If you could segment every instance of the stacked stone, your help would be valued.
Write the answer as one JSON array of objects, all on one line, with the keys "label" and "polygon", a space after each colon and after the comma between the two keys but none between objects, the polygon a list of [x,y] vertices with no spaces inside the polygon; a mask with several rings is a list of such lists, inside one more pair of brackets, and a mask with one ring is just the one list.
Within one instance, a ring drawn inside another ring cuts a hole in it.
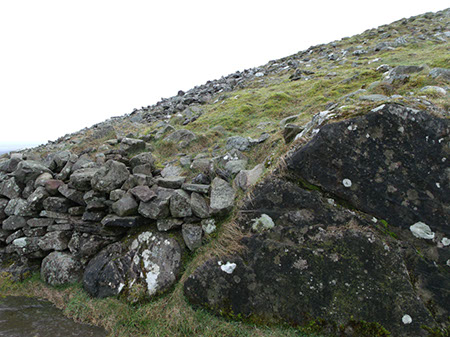
[{"label": "stacked stone", "polygon": [[[201,245],[204,229],[209,233],[215,228],[213,219],[224,215],[232,209],[235,195],[233,187],[226,181],[216,176],[211,183],[187,182],[186,177],[180,176],[181,170],[169,166],[163,170],[155,169],[155,159],[150,152],[143,152],[129,159],[126,154],[145,150],[145,141],[127,138],[121,140],[119,149],[105,151],[103,156],[94,161],[85,155],[77,156],[66,150],[52,154],[42,161],[35,161],[23,158],[21,154],[12,154],[9,159],[0,162],[0,259],[3,263],[2,269],[19,275],[31,267],[40,268],[43,279],[52,285],[78,281],[94,256],[109,249],[115,244],[120,246],[124,256],[129,256],[131,251],[141,255],[149,249],[150,241],[144,240],[138,241],[138,247],[132,247],[122,240],[128,234],[136,235],[146,230],[147,236],[157,238],[158,245],[155,249],[162,255],[161,248],[166,243],[181,256],[184,246],[193,251]],[[164,233],[169,231],[180,231],[181,245]],[[164,289],[148,285],[149,293]],[[172,267],[180,270],[181,258],[177,258],[177,264]],[[5,261],[15,261],[9,268],[5,265]],[[165,279],[163,288],[171,285]],[[96,271],[94,275],[100,275],[101,271]],[[173,251],[167,256],[174,257]],[[133,275],[140,275],[134,270]],[[122,274],[128,275],[129,271]]]}]

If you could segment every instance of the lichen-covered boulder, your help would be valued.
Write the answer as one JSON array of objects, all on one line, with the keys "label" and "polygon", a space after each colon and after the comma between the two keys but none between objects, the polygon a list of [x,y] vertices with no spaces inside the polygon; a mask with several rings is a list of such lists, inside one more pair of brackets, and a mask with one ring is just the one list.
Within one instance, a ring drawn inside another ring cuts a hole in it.
[{"label": "lichen-covered boulder", "polygon": [[209,260],[192,274],[185,283],[185,294],[191,303],[203,306],[217,313],[268,322],[283,321],[301,325],[320,324],[328,334],[359,336],[368,331],[374,335],[413,336],[429,336],[424,327],[436,328],[447,325],[450,309],[448,266],[450,260],[448,219],[449,201],[448,166],[445,162],[449,155],[449,122],[427,113],[392,104],[382,106],[361,117],[327,125],[307,144],[293,151],[287,162],[287,168],[273,174],[255,186],[238,213],[236,222],[247,235],[241,242],[243,251]]},{"label": "lichen-covered boulder", "polygon": [[[253,236],[244,243],[248,251],[242,256],[232,256],[211,260],[201,267],[185,282],[185,292],[192,303],[202,305],[227,315],[239,314],[244,317],[276,322],[281,318],[286,321],[297,324],[307,324],[314,320],[319,321],[334,335],[339,334],[338,326],[348,326],[352,320],[356,322],[378,323],[381,332],[382,326],[396,336],[426,336],[425,331],[421,332],[421,325],[432,325],[434,321],[430,313],[414,292],[406,266],[400,257],[391,251],[391,247],[370,230],[351,226],[346,227],[325,229],[321,227],[295,229],[291,228]],[[402,320],[406,314],[413,318],[410,324],[405,325]]]},{"label": "lichen-covered boulder", "polygon": [[120,242],[109,245],[90,261],[83,276],[83,287],[93,296],[102,298],[104,297],[122,294],[131,302],[144,300],[164,291],[174,284],[180,272],[182,252],[180,245],[175,239],[162,234],[149,231],[144,231],[134,237],[129,237]]},{"label": "lichen-covered boulder", "polygon": [[112,160],[110,160],[96,172],[92,178],[91,183],[93,189],[100,192],[109,193],[114,190],[121,187],[123,183],[127,180],[130,174],[127,168],[123,163]]},{"label": "lichen-covered boulder", "polygon": [[322,128],[314,139],[294,154],[288,161],[289,171],[298,179],[305,180],[310,184],[317,186],[345,200],[358,209],[386,220],[389,224],[406,228],[419,221],[428,224],[434,231],[438,230],[450,236],[449,216],[450,202],[450,187],[448,175],[448,158],[450,158],[450,123],[448,119],[441,119],[424,112],[393,104],[386,104],[375,109],[364,116],[328,125]]},{"label": "lichen-covered boulder", "polygon": [[83,268],[80,262],[76,260],[73,256],[67,253],[63,252],[52,252],[47,256],[43,259],[41,267],[41,279],[52,286],[78,282],[82,278]]}]

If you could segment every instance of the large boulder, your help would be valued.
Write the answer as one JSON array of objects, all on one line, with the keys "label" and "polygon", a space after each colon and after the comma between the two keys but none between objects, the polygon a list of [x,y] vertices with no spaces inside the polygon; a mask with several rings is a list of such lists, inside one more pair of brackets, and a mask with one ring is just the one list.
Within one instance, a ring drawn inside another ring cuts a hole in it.
[{"label": "large boulder", "polygon": [[176,240],[162,234],[145,231],[137,235],[108,246],[89,262],[83,277],[83,287],[93,296],[101,298],[120,294],[124,294],[129,302],[134,302],[147,299],[166,290],[175,283],[180,271],[182,252],[181,248]]},{"label": "large boulder", "polygon": [[433,231],[438,230],[450,236],[450,228],[448,224],[450,204],[450,187],[448,175],[448,163],[444,158],[450,158],[449,140],[450,128],[449,120],[437,118],[425,112],[411,109],[396,104],[387,104],[378,108],[364,116],[325,126],[312,141],[295,153],[288,161],[289,171],[297,178],[327,191],[351,204],[356,208],[385,220],[390,224],[406,228],[420,221],[429,225]]},{"label": "large boulder", "polygon": [[63,252],[52,252],[47,256],[43,259],[41,267],[41,279],[52,286],[73,283],[80,281],[83,272],[83,268],[80,262],[76,260],[73,256],[67,253]]},{"label": "large boulder", "polygon": [[448,218],[449,200],[448,167],[442,159],[448,157],[449,122],[426,113],[395,105],[385,105],[363,116],[323,127],[309,143],[292,152],[286,169],[275,173],[256,185],[238,213],[236,223],[247,234],[241,242],[243,249],[229,255],[211,259],[197,269],[185,283],[185,294],[191,303],[203,306],[217,313],[268,322],[285,322],[310,326],[319,324],[329,335],[371,335],[428,336],[424,326],[434,328],[447,324],[450,310],[448,263],[450,256]]},{"label": "large boulder", "polygon": [[100,192],[109,193],[115,189],[121,187],[123,183],[127,180],[130,174],[127,168],[123,163],[112,160],[110,160],[96,172],[92,178],[91,183],[93,189]]}]

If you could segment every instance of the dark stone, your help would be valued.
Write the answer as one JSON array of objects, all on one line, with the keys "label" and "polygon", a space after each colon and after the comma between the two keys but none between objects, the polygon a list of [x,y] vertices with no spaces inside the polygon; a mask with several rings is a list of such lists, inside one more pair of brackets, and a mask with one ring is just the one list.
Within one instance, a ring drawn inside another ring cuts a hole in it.
[{"label": "dark stone", "polygon": [[144,218],[139,216],[133,216],[121,217],[114,215],[108,215],[102,219],[101,222],[104,226],[115,227],[124,227],[128,228],[133,227],[137,227],[143,225],[149,221]]},{"label": "dark stone", "polygon": [[348,202],[358,209],[385,220],[392,225],[407,228],[417,222],[421,221],[432,226],[433,231],[438,230],[450,236],[450,229],[448,222],[450,203],[450,187],[447,183],[446,170],[449,164],[441,159],[449,157],[445,145],[448,141],[450,130],[449,121],[435,117],[422,111],[418,111],[394,104],[387,104],[364,116],[324,126],[313,140],[294,154],[288,161],[289,170],[296,179],[307,180],[309,184],[317,186]]},{"label": "dark stone", "polygon": [[48,197],[48,198],[44,200],[43,205],[44,209],[48,211],[58,212],[63,213],[67,213],[69,208],[72,204],[68,199],[60,197]]},{"label": "dark stone", "polygon": [[110,160],[96,172],[92,178],[91,182],[93,189],[100,192],[109,193],[113,190],[121,187],[123,183],[127,180],[130,175],[126,166],[122,163],[116,161]]},{"label": "dark stone", "polygon": [[2,229],[5,230],[17,230],[17,229],[25,227],[26,223],[26,218],[25,218],[21,216],[11,216],[4,220],[3,219]]},{"label": "dark stone", "polygon": [[87,204],[86,203],[83,197],[84,195],[83,193],[74,189],[69,188],[69,186],[65,184],[63,184],[58,188],[59,194],[60,192],[63,196],[79,205],[85,206]]}]

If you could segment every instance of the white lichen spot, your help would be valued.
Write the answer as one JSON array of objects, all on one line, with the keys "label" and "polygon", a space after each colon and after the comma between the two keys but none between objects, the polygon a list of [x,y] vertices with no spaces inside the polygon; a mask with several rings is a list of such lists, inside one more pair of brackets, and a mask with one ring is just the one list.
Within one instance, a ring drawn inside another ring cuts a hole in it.
[{"label": "white lichen spot", "polygon": [[349,188],[352,186],[352,181],[349,179],[344,179],[342,182],[344,186],[344,187]]},{"label": "white lichen spot", "polygon": [[149,294],[152,295],[157,291],[158,286],[157,279],[160,273],[160,269],[159,265],[150,260],[150,259],[152,255],[150,250],[144,250],[142,253],[142,259],[144,266],[146,277],[145,277]]},{"label": "white lichen spot", "polygon": [[149,243],[148,242],[151,237],[152,237],[152,233],[150,232],[145,232],[141,233],[138,237],[138,241],[142,243],[145,242]]},{"label": "white lichen spot", "polygon": [[328,204],[333,205],[331,206],[336,206],[336,203],[334,199],[330,198],[327,199]]},{"label": "white lichen spot", "polygon": [[131,247],[130,245],[131,250],[136,250],[138,247],[138,241],[136,240],[134,240],[131,245]]},{"label": "white lichen spot", "polygon": [[440,183],[437,182],[436,185],[438,188],[441,188]]},{"label": "white lichen spot", "polygon": [[398,129],[399,132],[402,133],[404,132],[404,127],[402,126],[401,125]]},{"label": "white lichen spot", "polygon": [[412,322],[412,319],[410,315],[406,314],[402,317],[402,321],[404,325],[413,323]]},{"label": "white lichen spot", "polygon": [[441,240],[441,241],[444,247],[445,246],[449,246],[450,244],[450,239],[449,239],[445,237]]},{"label": "white lichen spot", "polygon": [[221,270],[229,274],[232,274],[236,267],[236,263],[227,262],[226,264],[220,266]]},{"label": "white lichen spot", "polygon": [[410,225],[410,229],[412,233],[415,237],[430,240],[434,239],[435,235],[435,234],[431,229],[429,226],[422,222],[418,222],[411,226]]},{"label": "white lichen spot", "polygon": [[19,238],[14,240],[12,243],[14,245],[22,248],[26,246],[27,244],[27,238],[23,237],[24,238]]},{"label": "white lichen spot", "polygon": [[210,234],[214,232],[216,229],[215,220],[213,219],[208,219],[202,224],[202,228],[203,230],[206,234]]},{"label": "white lichen spot", "polygon": [[126,284],[120,283],[118,289],[118,295],[120,293],[125,285]]},{"label": "white lichen spot", "polygon": [[357,125],[353,124],[350,125],[346,128],[350,131],[353,131],[357,129]]},{"label": "white lichen spot", "polygon": [[293,267],[300,270],[304,270],[308,268],[308,265],[307,260],[300,258],[293,264]]},{"label": "white lichen spot", "polygon": [[262,214],[260,217],[252,220],[253,224],[252,223],[252,228],[254,231],[258,231],[258,232],[270,229],[274,227],[276,225],[275,224],[270,216],[266,214]]},{"label": "white lichen spot", "polygon": [[374,217],[370,220],[374,223],[377,223],[378,222],[377,218]]},{"label": "white lichen spot", "polygon": [[221,266],[222,265],[222,261],[218,261],[218,265]]},{"label": "white lichen spot", "polygon": [[444,162],[446,161],[446,157],[443,157],[441,161]]},{"label": "white lichen spot", "polygon": [[366,138],[370,138],[370,134],[368,132],[366,135]]},{"label": "white lichen spot", "polygon": [[444,139],[444,138],[442,138],[437,141],[440,143],[445,140]]},{"label": "white lichen spot", "polygon": [[448,267],[449,266],[450,268],[450,259],[448,260],[447,261],[446,263]]}]

